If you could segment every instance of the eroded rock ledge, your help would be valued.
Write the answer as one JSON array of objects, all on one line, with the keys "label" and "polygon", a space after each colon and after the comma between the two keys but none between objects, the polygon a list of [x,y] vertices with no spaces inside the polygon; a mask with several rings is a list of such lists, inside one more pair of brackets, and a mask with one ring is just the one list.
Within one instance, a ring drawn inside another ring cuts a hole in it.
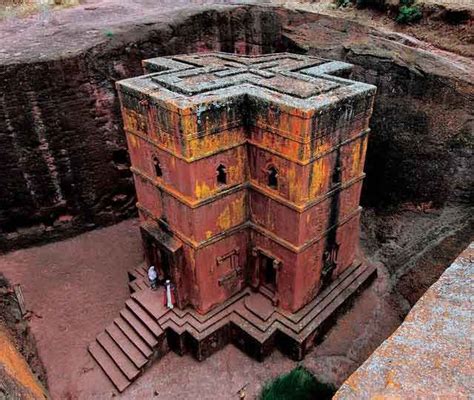
[{"label": "eroded rock ledge", "polygon": [[464,399],[470,398],[474,392],[474,385],[472,379],[472,359],[471,355],[472,339],[472,301],[474,294],[474,242],[462,253],[415,305],[402,324],[369,358],[342,386],[333,399],[406,398],[430,398],[434,397]]}]

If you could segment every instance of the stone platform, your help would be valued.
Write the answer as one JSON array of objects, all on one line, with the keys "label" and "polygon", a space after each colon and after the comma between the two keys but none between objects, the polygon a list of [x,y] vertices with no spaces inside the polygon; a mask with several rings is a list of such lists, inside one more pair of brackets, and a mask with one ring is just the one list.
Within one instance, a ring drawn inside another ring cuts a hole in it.
[{"label": "stone platform", "polygon": [[300,360],[306,355],[323,335],[335,318],[337,310],[376,275],[376,269],[356,262],[307,305],[295,313],[285,312],[272,304],[269,294],[245,289],[203,316],[191,308],[170,310],[164,306],[164,292],[163,288],[153,291],[149,288],[144,267],[139,267],[129,273],[131,294],[119,316],[96,339],[89,347],[89,351],[119,391],[123,391],[127,387],[156,359],[163,355],[171,349],[181,355],[189,352],[198,360],[203,360],[231,342],[244,352],[261,361],[276,348],[294,360]]}]

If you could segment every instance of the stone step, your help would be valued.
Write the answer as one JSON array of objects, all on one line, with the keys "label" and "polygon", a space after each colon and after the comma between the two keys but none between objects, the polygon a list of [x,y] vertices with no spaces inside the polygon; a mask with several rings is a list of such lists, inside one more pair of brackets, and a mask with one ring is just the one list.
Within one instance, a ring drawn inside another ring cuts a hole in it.
[{"label": "stone step", "polygon": [[273,298],[274,298],[275,294],[273,291],[262,285],[259,288],[260,293],[267,297],[271,302]]},{"label": "stone step", "polygon": [[352,280],[346,280],[345,283],[349,282],[344,289],[336,298],[332,300],[330,304],[326,307],[309,323],[305,327],[299,334],[303,337],[304,335],[308,336],[315,326],[319,326],[326,318],[347,300],[350,296],[354,295],[361,284],[371,278],[375,277],[377,271],[375,267],[371,266],[359,268],[362,273],[358,274],[356,279]]},{"label": "stone step", "polygon": [[135,331],[151,348],[155,347],[158,343],[155,336],[153,334],[132,312],[128,309],[124,309],[120,311],[121,317],[125,319],[127,322]]},{"label": "stone step", "polygon": [[150,316],[146,310],[133,299],[128,299],[126,302],[126,306],[139,318],[141,322],[145,324],[148,329],[157,337],[161,335],[163,331],[155,320]]},{"label": "stone step", "polygon": [[120,392],[124,391],[131,383],[131,382],[123,373],[117,366],[110,356],[107,353],[95,340],[94,342],[90,344],[88,349],[90,354],[99,365],[106,375],[117,389]]},{"label": "stone step", "polygon": [[137,333],[130,325],[126,320],[121,317],[119,317],[114,320],[114,322],[117,326],[141,352],[144,356],[148,358],[152,356],[153,352],[151,348],[148,345]]},{"label": "stone step", "polygon": [[234,313],[239,315],[256,329],[262,332],[267,331],[272,325],[276,319],[274,315],[270,317],[266,320],[261,319],[253,312],[243,305],[243,306],[235,308]]},{"label": "stone step", "polygon": [[115,324],[110,324],[106,329],[106,331],[109,335],[120,348],[134,364],[137,368],[141,368],[146,364],[147,360],[137,347],[133,343]]},{"label": "stone step", "polygon": [[143,279],[143,275],[138,273],[136,270],[131,270],[127,272],[129,276],[132,280],[140,279]]},{"label": "stone step", "polygon": [[138,285],[136,280],[129,282],[129,288],[132,293],[139,291],[140,289],[139,285]]},{"label": "stone step", "polygon": [[137,276],[137,280],[145,283],[148,288],[149,286],[148,274],[147,269],[137,267],[134,271],[135,275]]},{"label": "stone step", "polygon": [[142,277],[143,278],[147,278],[147,272],[144,268],[140,267],[138,267],[134,269],[134,271],[137,275]]},{"label": "stone step", "polygon": [[171,311],[164,305],[165,290],[161,287],[156,290],[147,290],[141,291],[130,296],[138,303],[159,323],[159,319]]},{"label": "stone step", "polygon": [[148,288],[149,286],[142,280],[136,280],[135,283],[136,281],[136,286],[137,286],[139,290],[144,290]]},{"label": "stone step", "polygon": [[326,292],[316,298],[320,301],[316,303],[314,308],[310,311],[298,322],[298,326],[303,327],[307,325],[316,318],[319,314],[325,310],[328,305],[333,307],[333,300],[341,296],[342,292],[347,291],[347,288],[351,286],[353,282],[357,281],[357,278],[361,275],[363,275],[367,268],[364,265],[359,268],[354,269],[353,273],[340,280],[337,280],[333,283],[334,289]]},{"label": "stone step", "polygon": [[278,310],[279,313],[283,315],[289,320],[296,324],[300,322],[303,317],[304,317],[313,309],[327,297],[332,291],[336,290],[338,286],[344,282],[344,280],[360,267],[360,263],[355,262],[351,267],[347,269],[334,281],[325,289],[321,292],[309,303],[295,313],[286,312],[282,310]]},{"label": "stone step", "polygon": [[106,332],[103,332],[97,336],[97,341],[108,354],[118,367],[131,382],[134,378],[138,375],[140,371],[114,341]]}]

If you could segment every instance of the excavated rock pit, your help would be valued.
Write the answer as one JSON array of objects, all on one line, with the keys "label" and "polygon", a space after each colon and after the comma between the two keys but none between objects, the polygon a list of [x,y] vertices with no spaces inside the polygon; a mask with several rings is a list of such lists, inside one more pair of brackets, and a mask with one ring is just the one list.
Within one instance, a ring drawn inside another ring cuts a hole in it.
[{"label": "excavated rock pit", "polygon": [[[363,317],[349,314],[339,327],[328,333],[329,342],[305,363],[314,371],[339,385],[401,321],[411,307],[473,237],[472,176],[474,69],[472,60],[440,50],[407,36],[363,25],[349,20],[272,6],[218,5],[172,10],[145,1],[117,4],[106,0],[95,8],[84,6],[59,12],[47,24],[11,26],[0,22],[0,34],[7,39],[0,46],[0,109],[0,251],[6,251],[68,237],[95,228],[112,224],[135,215],[134,190],[114,82],[141,73],[140,60],[154,56],[211,50],[257,54],[284,51],[310,54],[355,64],[353,78],[377,85],[378,91],[372,121],[366,167],[367,176],[363,192],[362,247],[372,262],[379,262],[379,280],[361,300],[365,311],[378,298],[373,316],[375,334],[358,336],[353,332],[354,345],[340,353],[338,335],[344,335],[350,325],[368,323]],[[318,357],[332,357],[330,362],[318,363]],[[383,326],[384,314],[390,322]],[[332,372],[324,369],[333,364]]]},{"label": "excavated rock pit", "polygon": [[5,89],[0,98],[0,158],[4,162],[0,172],[0,249],[5,251],[72,235],[96,227],[114,223],[135,214],[133,186],[114,82],[141,73],[140,60],[154,56],[209,50],[252,53],[291,51],[347,61],[356,65],[353,78],[378,85],[378,93],[371,125],[372,131],[366,167],[367,177],[362,201],[364,206],[380,209],[409,202],[439,209],[448,203],[467,204],[471,198],[473,185],[469,167],[472,160],[473,103],[472,60],[430,49],[427,45],[399,34],[386,32],[343,19],[275,7],[217,5],[152,15],[154,9],[143,6],[142,14],[127,14],[127,7],[104,7],[63,10],[46,26],[9,29],[6,23],[0,24],[0,31],[6,38],[0,53],[0,85]]}]

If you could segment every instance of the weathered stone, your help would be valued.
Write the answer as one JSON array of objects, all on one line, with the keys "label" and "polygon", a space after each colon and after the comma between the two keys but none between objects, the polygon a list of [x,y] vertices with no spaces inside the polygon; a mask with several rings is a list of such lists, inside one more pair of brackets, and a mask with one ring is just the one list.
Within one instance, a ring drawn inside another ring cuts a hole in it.
[{"label": "weathered stone", "polygon": [[[249,283],[255,287],[268,286],[274,303],[293,313],[312,300],[321,288],[352,265],[358,240],[360,207],[359,203],[369,124],[376,87],[340,77],[349,74],[352,65],[289,53],[259,56],[237,56],[226,53],[184,55],[146,60],[143,65],[151,74],[118,82],[122,111],[134,176],[148,264],[157,266],[159,275],[174,281],[179,307],[190,304],[200,312],[204,313],[231,297]],[[171,239],[179,244],[170,249]]]},{"label": "weathered stone", "polygon": [[15,342],[11,335],[6,331],[4,327],[0,325],[0,399],[14,399],[37,400],[44,400],[48,398],[48,393],[31,370],[26,360],[16,347]]},{"label": "weathered stone", "polygon": [[442,398],[471,399],[474,393],[472,374],[474,367],[472,356],[472,317],[474,289],[474,243],[472,243],[443,274],[439,280],[427,291],[410,312],[403,323],[369,358],[343,385],[335,395],[334,399],[347,399]]}]

